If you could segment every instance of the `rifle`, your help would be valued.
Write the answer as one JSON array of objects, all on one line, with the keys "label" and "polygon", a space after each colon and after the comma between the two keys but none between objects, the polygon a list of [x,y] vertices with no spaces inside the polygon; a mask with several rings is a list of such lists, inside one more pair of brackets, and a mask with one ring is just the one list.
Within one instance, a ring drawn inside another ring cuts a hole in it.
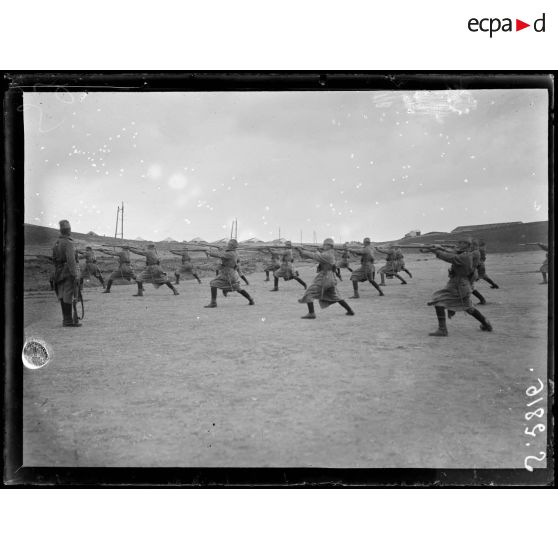
[{"label": "rifle", "polygon": [[50,260],[48,261],[53,261],[53,258],[50,256],[39,254],[24,254],[24,257],[29,257],[44,258]]},{"label": "rifle", "polygon": [[177,249],[169,249],[169,252],[179,255],[182,253],[187,252],[207,252],[207,250],[206,249],[196,248],[192,249],[188,248],[184,248],[179,250]]},{"label": "rifle", "polygon": [[[83,298],[81,290],[81,285],[79,279],[75,279],[72,300],[72,313],[73,323],[76,324],[83,319],[84,315],[84,305]],[[81,303],[82,312],[81,317],[78,316],[77,305],[78,299]]]},{"label": "rifle", "polygon": [[445,243],[441,244],[435,243],[430,244],[418,244],[396,245],[391,245],[391,248],[400,248],[423,249],[431,249],[434,247],[452,248],[456,248],[456,244],[451,244]]}]

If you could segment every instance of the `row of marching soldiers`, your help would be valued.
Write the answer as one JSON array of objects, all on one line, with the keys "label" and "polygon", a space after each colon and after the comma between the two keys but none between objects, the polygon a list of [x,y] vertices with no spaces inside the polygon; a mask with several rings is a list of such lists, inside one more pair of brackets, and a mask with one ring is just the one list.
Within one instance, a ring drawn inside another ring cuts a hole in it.
[{"label": "row of marching soldiers", "polygon": [[[385,278],[396,278],[403,284],[408,284],[400,273],[413,274],[406,268],[401,247],[373,247],[369,238],[364,238],[362,247],[351,247],[346,243],[342,249],[336,248],[332,238],[326,238],[319,249],[294,246],[289,241],[277,251],[268,247],[256,249],[269,251],[272,262],[265,269],[266,281],[273,272],[274,282],[273,291],[279,291],[279,279],[295,280],[306,290],[298,302],[307,305],[308,311],[302,319],[316,319],[314,300],[318,300],[321,309],[337,303],[344,308],[349,316],[354,315],[354,311],[338,292],[337,279],[342,280],[341,270],[345,268],[350,271],[353,288],[351,299],[359,299],[359,283],[368,282],[383,296],[381,287],[385,285]],[[438,322],[438,329],[429,335],[444,337],[448,335],[446,317],[450,320],[457,311],[464,311],[479,321],[481,330],[492,331],[492,326],[479,310],[472,305],[471,296],[476,296],[482,306],[486,301],[474,286],[476,281],[483,279],[494,289],[500,288],[486,274],[486,246],[476,240],[462,239],[455,245],[421,245],[421,251],[434,253],[437,258],[451,264],[448,283],[443,289],[435,292],[429,305],[434,305]],[[105,288],[104,293],[110,293],[113,280],[122,279],[137,282],[138,292],[133,296],[143,296],[143,283],[148,282],[157,287],[165,284],[175,295],[179,294],[162,268],[154,245],[150,243],[145,251],[125,246],[117,255],[103,248],[99,251],[118,257],[119,268],[111,274],[106,286],[96,262],[92,248],[80,253],[86,257],[85,272],[98,278]],[[60,221],[60,237],[53,249],[54,279],[58,296],[61,302],[65,326],[80,325],[71,312],[77,286],[82,282],[78,261],[79,251],[74,246],[68,221]],[[248,284],[239,267],[238,242],[232,238],[225,249],[215,252],[202,249],[208,256],[220,260],[216,276],[210,283],[211,300],[205,308],[216,308],[218,290],[224,294],[235,291],[245,297],[252,306],[256,302],[240,284],[241,277]],[[294,266],[294,252],[317,263],[317,274],[309,287],[300,277]],[[187,251],[170,251],[182,257],[182,266],[175,273],[178,284],[180,271],[190,273],[201,283]],[[146,267],[139,275],[135,274],[130,259],[130,252],[146,257]],[[387,262],[378,271],[382,282],[377,283],[374,262],[374,251],[384,254]],[[360,256],[360,266],[354,270],[349,267],[351,255]],[[336,250],[341,252],[340,260],[336,256]]]}]

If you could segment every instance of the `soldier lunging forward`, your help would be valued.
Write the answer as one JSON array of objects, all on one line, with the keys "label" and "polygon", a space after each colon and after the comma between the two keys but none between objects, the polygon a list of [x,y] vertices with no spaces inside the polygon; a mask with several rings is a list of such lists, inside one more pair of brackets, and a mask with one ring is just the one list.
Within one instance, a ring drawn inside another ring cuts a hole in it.
[{"label": "soldier lunging forward", "polygon": [[109,277],[104,293],[110,294],[110,290],[114,280],[119,279],[123,279],[129,282],[136,279],[135,273],[131,264],[129,247],[125,245],[119,247],[122,249],[117,254],[105,249],[97,249],[105,254],[116,257],[119,262],[119,267]]},{"label": "soldier lunging forward", "polygon": [[186,273],[192,275],[201,285],[201,279],[199,278],[197,270],[192,263],[191,258],[189,254],[187,249],[181,250],[172,250],[171,248],[170,252],[177,255],[181,256],[181,266],[175,270],[174,274],[176,280],[176,284],[179,284],[180,277],[181,273]]},{"label": "soldier lunging forward", "polygon": [[85,264],[81,276],[81,285],[83,285],[84,278],[87,277],[94,276],[101,284],[104,289],[105,287],[104,279],[101,272],[97,264],[97,261],[92,247],[87,246],[85,251],[77,250],[78,254],[85,257]]},{"label": "soldier lunging forward", "polygon": [[216,301],[218,289],[220,289],[224,292],[235,291],[242,295],[249,301],[249,305],[254,305],[255,303],[253,299],[248,292],[241,288],[240,277],[236,270],[237,266],[238,254],[236,250],[238,243],[235,239],[231,239],[228,243],[226,250],[216,253],[208,252],[208,256],[221,259],[221,263],[218,276],[210,282],[211,294],[211,300],[209,304],[204,307],[209,308],[214,308],[218,306]]},{"label": "soldier lunging forward", "polygon": [[438,329],[428,335],[439,337],[444,337],[448,335],[445,310],[452,315],[457,311],[465,311],[481,323],[481,330],[489,332],[493,329],[488,321],[473,305],[471,301],[471,280],[474,272],[473,263],[473,256],[470,251],[471,243],[467,240],[462,240],[458,242],[456,253],[435,245],[428,250],[435,253],[436,257],[452,264],[449,273],[449,280],[445,288],[435,292],[432,301],[427,304],[434,306],[438,320]]},{"label": "soldier lunging forward", "polygon": [[384,294],[375,280],[375,270],[373,253],[370,238],[366,237],[363,241],[364,245],[362,249],[355,249],[351,248],[350,252],[354,253],[361,256],[361,266],[352,273],[350,279],[352,281],[354,294],[350,298],[355,299],[360,298],[358,290],[358,283],[368,281],[375,287],[379,294],[379,296],[384,296]]},{"label": "soldier lunging forward", "polygon": [[146,260],[146,266],[145,268],[136,279],[138,291],[134,296],[143,297],[143,283],[152,283],[157,288],[164,284],[170,289],[172,290],[174,295],[179,295],[179,293],[171,283],[167,275],[160,266],[160,261],[154,244],[147,244],[147,250],[140,250],[130,247],[130,251],[138,255],[145,256]]},{"label": "soldier lunging forward", "polygon": [[306,290],[307,286],[303,280],[299,278],[298,273],[294,268],[293,262],[294,261],[291,242],[287,241],[285,244],[285,248],[281,255],[281,261],[280,268],[274,272],[274,287],[272,291],[279,291],[279,278],[283,278],[285,281],[294,280],[301,284]]},{"label": "soldier lunging forward", "polygon": [[304,319],[316,319],[313,300],[318,299],[321,308],[325,308],[332,304],[339,303],[346,311],[346,315],[355,315],[350,306],[345,302],[339,294],[336,287],[337,282],[334,270],[335,268],[335,260],[334,243],[332,239],[326,238],[323,242],[323,250],[320,252],[313,252],[300,248],[296,248],[303,257],[311,258],[318,262],[318,273],[311,284],[307,289],[303,296],[299,301],[301,303],[306,303],[308,307],[308,314],[301,317]]}]

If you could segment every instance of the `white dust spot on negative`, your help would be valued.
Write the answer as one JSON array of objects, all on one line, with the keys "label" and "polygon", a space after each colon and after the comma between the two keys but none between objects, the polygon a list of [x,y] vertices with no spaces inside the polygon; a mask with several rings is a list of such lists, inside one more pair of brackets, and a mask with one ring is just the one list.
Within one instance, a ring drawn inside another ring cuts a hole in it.
[{"label": "white dust spot on negative", "polygon": [[147,175],[151,178],[156,180],[160,178],[162,174],[162,169],[160,165],[156,164],[152,164],[149,168],[147,172]]},{"label": "white dust spot on negative", "polygon": [[179,173],[175,173],[171,175],[168,181],[169,188],[176,190],[180,190],[185,188],[187,184],[187,178],[183,175]]},{"label": "white dust spot on negative", "polygon": [[351,153],[350,156],[351,159],[354,159],[354,153]]},{"label": "white dust spot on negative", "polygon": [[265,316],[264,318],[263,316],[261,319],[262,322],[265,322],[266,320]]},{"label": "white dust spot on negative", "polygon": [[466,177],[464,180],[465,183],[468,183],[469,181]]},{"label": "white dust spot on negative", "polygon": [[189,219],[185,218],[184,221],[185,223],[189,225],[190,223],[191,225],[191,221]]},{"label": "white dust spot on negative", "polygon": [[534,208],[537,212],[541,210],[542,208],[542,204],[539,204],[535,199],[534,204]]}]

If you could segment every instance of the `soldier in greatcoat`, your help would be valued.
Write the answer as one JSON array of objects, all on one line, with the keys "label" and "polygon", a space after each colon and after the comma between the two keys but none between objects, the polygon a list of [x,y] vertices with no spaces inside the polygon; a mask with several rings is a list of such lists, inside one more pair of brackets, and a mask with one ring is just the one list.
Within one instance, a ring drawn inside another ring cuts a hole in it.
[{"label": "soldier in greatcoat", "polygon": [[85,251],[77,249],[79,255],[85,257],[85,262],[83,267],[81,271],[81,285],[83,285],[84,278],[92,276],[96,278],[101,284],[104,289],[105,287],[104,279],[101,272],[98,266],[95,254],[91,246],[87,246]]},{"label": "soldier in greatcoat", "polygon": [[60,235],[53,248],[52,258],[55,269],[53,279],[56,293],[60,302],[63,318],[63,327],[78,327],[82,325],[79,321],[73,319],[72,312],[72,302],[76,294],[76,290],[79,289],[80,277],[80,270],[78,262],[78,257],[74,241],[71,237],[71,228],[70,224],[66,219],[59,222],[60,230]]},{"label": "soldier in greatcoat", "polygon": [[361,258],[359,268],[352,272],[350,279],[352,282],[354,294],[349,298],[354,299],[360,298],[358,290],[358,283],[367,281],[371,283],[379,293],[379,296],[384,296],[384,294],[380,287],[375,280],[375,271],[373,251],[371,244],[370,238],[366,237],[363,241],[363,249],[350,248],[350,252],[360,256]]},{"label": "soldier in greatcoat", "polygon": [[201,280],[198,274],[198,270],[194,266],[191,260],[191,257],[186,249],[180,251],[171,249],[170,252],[176,255],[181,256],[181,266],[175,270],[174,274],[176,280],[176,284],[179,284],[180,277],[181,273],[185,273],[191,275],[201,284]]},{"label": "soldier in greatcoat", "polygon": [[546,252],[546,256],[544,261],[540,269],[541,275],[542,273],[543,280],[541,284],[547,284],[548,282],[547,278],[548,270],[548,245],[541,243],[537,243],[541,249],[545,251]]},{"label": "soldier in greatcoat", "polygon": [[98,250],[108,255],[116,257],[118,260],[119,265],[118,269],[113,272],[108,279],[106,287],[103,293],[110,294],[110,290],[114,280],[119,279],[123,279],[129,282],[137,279],[131,263],[129,247],[127,246],[121,246],[120,252],[116,253],[110,251],[103,248]]},{"label": "soldier in greatcoat", "polygon": [[280,267],[280,254],[266,247],[265,251],[269,252],[271,256],[271,260],[264,270],[266,277],[265,281],[267,282],[270,281],[270,273],[275,273]]},{"label": "soldier in greatcoat", "polygon": [[152,283],[158,289],[161,285],[165,285],[172,290],[174,295],[179,295],[179,293],[171,283],[166,273],[160,265],[160,261],[154,244],[147,244],[147,250],[141,250],[134,248],[129,248],[131,252],[146,257],[146,268],[136,277],[136,281],[138,288],[138,292],[132,296],[143,297],[143,285],[145,283]]},{"label": "soldier in greatcoat", "polygon": [[220,251],[216,253],[208,252],[208,256],[220,259],[219,273],[217,277],[210,282],[211,296],[211,300],[209,304],[204,307],[209,308],[213,308],[217,307],[217,297],[218,289],[222,289],[223,293],[235,291],[243,296],[249,301],[249,305],[254,305],[255,303],[253,299],[248,292],[241,288],[240,277],[237,271],[238,257],[238,243],[235,239],[231,239],[228,243],[227,247],[224,251]]},{"label": "soldier in greatcoat", "polygon": [[348,269],[352,274],[353,270],[350,266],[350,256],[349,247],[348,243],[344,243],[342,252],[339,260],[336,264],[338,271],[337,275],[341,280],[341,276],[340,269]]},{"label": "soldier in greatcoat", "polygon": [[479,279],[483,279],[485,281],[489,283],[492,289],[498,289],[499,287],[486,273],[486,262],[485,264],[487,258],[486,253],[486,244],[482,238],[479,242],[479,246],[480,260],[478,269],[478,273]]},{"label": "soldier in greatcoat", "polygon": [[428,249],[438,258],[452,264],[449,273],[449,280],[445,288],[435,292],[428,305],[434,305],[438,321],[438,329],[428,335],[445,338],[448,334],[446,323],[446,308],[450,317],[458,311],[464,311],[472,316],[481,323],[481,330],[489,332],[493,330],[492,326],[484,316],[473,305],[471,299],[471,283],[474,272],[473,259],[471,252],[471,242],[467,240],[462,240],[458,242],[456,251],[451,251],[436,245]]},{"label": "soldier in greatcoat", "polygon": [[306,303],[308,307],[308,314],[301,317],[304,319],[316,319],[313,300],[318,299],[321,308],[326,308],[332,304],[339,303],[346,311],[346,315],[355,315],[351,308],[340,295],[336,286],[337,282],[336,278],[335,269],[336,265],[334,247],[334,241],[330,238],[326,238],[323,242],[323,250],[314,252],[297,247],[296,249],[304,257],[311,258],[318,262],[318,272],[312,283],[307,289],[299,303]]},{"label": "soldier in greatcoat", "polygon": [[272,291],[279,291],[279,278],[282,278],[286,281],[295,280],[306,289],[307,287],[306,283],[299,277],[297,272],[294,267],[294,261],[291,242],[287,241],[285,244],[285,248],[280,255],[281,261],[279,269],[274,272],[274,287]]},{"label": "soldier in greatcoat", "polygon": [[385,278],[392,279],[390,278],[397,277],[401,282],[401,284],[408,284],[399,274],[398,260],[397,258],[396,249],[389,246],[387,250],[377,247],[376,246],[376,250],[381,253],[386,255],[386,261],[385,265],[381,267],[379,271],[381,279],[380,286],[385,286]]},{"label": "soldier in greatcoat", "polygon": [[404,256],[403,252],[401,248],[397,247],[396,249],[395,247],[395,255],[397,264],[396,267],[398,271],[402,271],[406,273],[411,279],[413,277],[412,276],[411,272],[407,269],[405,265]]},{"label": "soldier in greatcoat", "polygon": [[484,305],[486,304],[486,300],[482,294],[476,289],[475,283],[479,281],[479,268],[481,264],[481,254],[479,248],[479,243],[477,239],[471,239],[471,251],[473,267],[473,272],[471,278],[471,286],[472,290],[471,293],[479,300],[479,304]]}]

